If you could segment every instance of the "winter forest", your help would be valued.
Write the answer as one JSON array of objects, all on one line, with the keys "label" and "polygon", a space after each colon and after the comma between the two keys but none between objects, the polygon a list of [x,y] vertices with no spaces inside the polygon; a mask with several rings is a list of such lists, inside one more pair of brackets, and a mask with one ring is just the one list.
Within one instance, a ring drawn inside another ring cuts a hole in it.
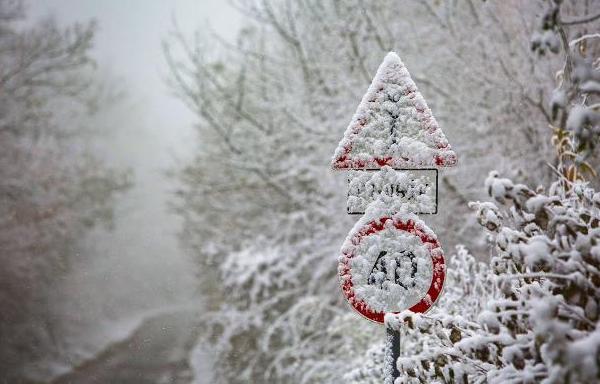
[{"label": "winter forest", "polygon": [[[332,169],[332,157],[353,116],[388,52],[397,52],[459,160],[454,167],[437,170],[436,209],[428,205],[419,219],[435,232],[445,255],[445,283],[438,302],[425,314],[406,310],[385,319],[400,336],[400,355],[392,363],[400,374],[393,383],[600,383],[600,189],[600,19],[600,0],[234,0],[219,2],[204,0],[148,1],[0,0],[0,384],[148,383],[152,384],[259,383],[384,383],[386,327],[364,319],[349,306],[340,288],[338,262],[355,224],[370,218],[347,214],[347,199],[364,180]],[[381,178],[394,171],[384,166]]]}]

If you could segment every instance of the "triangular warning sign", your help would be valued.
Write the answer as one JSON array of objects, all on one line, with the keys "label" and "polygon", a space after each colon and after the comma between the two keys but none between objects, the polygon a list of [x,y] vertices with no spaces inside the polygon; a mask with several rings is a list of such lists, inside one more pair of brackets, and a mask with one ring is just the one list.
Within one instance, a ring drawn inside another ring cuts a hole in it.
[{"label": "triangular warning sign", "polygon": [[393,52],[389,52],[380,66],[367,92],[364,96],[335,153],[333,160],[333,169],[378,169],[385,165],[395,168],[438,168],[456,165],[457,159],[446,138],[399,56]]}]

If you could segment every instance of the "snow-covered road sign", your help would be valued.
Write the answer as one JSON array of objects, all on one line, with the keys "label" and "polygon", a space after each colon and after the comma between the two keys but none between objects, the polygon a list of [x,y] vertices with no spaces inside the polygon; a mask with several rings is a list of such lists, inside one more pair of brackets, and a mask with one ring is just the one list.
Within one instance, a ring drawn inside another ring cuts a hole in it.
[{"label": "snow-covered road sign", "polygon": [[382,323],[386,313],[393,313],[408,309],[417,312],[426,312],[439,297],[444,282],[445,268],[443,252],[434,233],[413,213],[437,213],[437,173],[439,168],[452,166],[457,163],[457,157],[401,60],[393,51],[385,57],[336,149],[331,166],[338,170],[350,170],[347,213],[365,213],[346,240],[339,261],[339,276],[344,295],[353,308],[368,319]]},{"label": "snow-covered road sign", "polygon": [[426,312],[440,296],[445,276],[445,266],[443,252],[435,235],[415,214],[396,214],[390,217],[381,217],[374,220],[363,218],[348,237],[343,247],[338,269],[343,293],[352,307],[369,320],[382,323],[386,313],[394,313],[409,309],[414,312]]},{"label": "snow-covered road sign", "polygon": [[437,169],[396,171],[386,166],[380,171],[353,171],[349,174],[348,183],[347,213],[352,214],[364,214],[369,204],[378,199],[391,204],[403,203],[408,211],[424,214],[437,214]]},{"label": "snow-covered road sign", "polygon": [[377,169],[386,165],[396,169],[438,168],[456,165],[457,158],[428,106],[410,76],[408,71],[396,53],[390,52],[385,58],[357,109],[336,150],[333,160],[333,169]]}]

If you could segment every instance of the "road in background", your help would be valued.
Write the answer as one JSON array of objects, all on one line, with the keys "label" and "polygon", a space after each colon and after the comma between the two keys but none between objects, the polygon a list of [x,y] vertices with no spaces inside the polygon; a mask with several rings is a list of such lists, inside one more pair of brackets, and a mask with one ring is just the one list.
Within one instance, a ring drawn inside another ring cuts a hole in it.
[{"label": "road in background", "polygon": [[130,384],[141,383],[151,383],[188,384],[196,379],[195,383],[209,383],[201,378],[194,378],[188,358],[197,336],[197,313],[193,311],[181,311],[157,315],[144,320],[141,324],[128,338],[110,345],[95,357],[78,366],[71,372],[55,379],[51,384],[91,384],[124,383]]}]

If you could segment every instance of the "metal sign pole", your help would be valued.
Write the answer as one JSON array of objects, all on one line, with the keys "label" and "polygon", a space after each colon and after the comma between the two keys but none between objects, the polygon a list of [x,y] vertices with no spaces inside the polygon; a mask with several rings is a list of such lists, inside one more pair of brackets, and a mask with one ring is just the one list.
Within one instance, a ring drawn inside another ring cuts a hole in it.
[{"label": "metal sign pole", "polygon": [[397,368],[397,361],[400,355],[400,330],[394,330],[391,326],[386,325],[386,335],[385,358],[385,376],[384,384],[393,384],[400,374]]}]

